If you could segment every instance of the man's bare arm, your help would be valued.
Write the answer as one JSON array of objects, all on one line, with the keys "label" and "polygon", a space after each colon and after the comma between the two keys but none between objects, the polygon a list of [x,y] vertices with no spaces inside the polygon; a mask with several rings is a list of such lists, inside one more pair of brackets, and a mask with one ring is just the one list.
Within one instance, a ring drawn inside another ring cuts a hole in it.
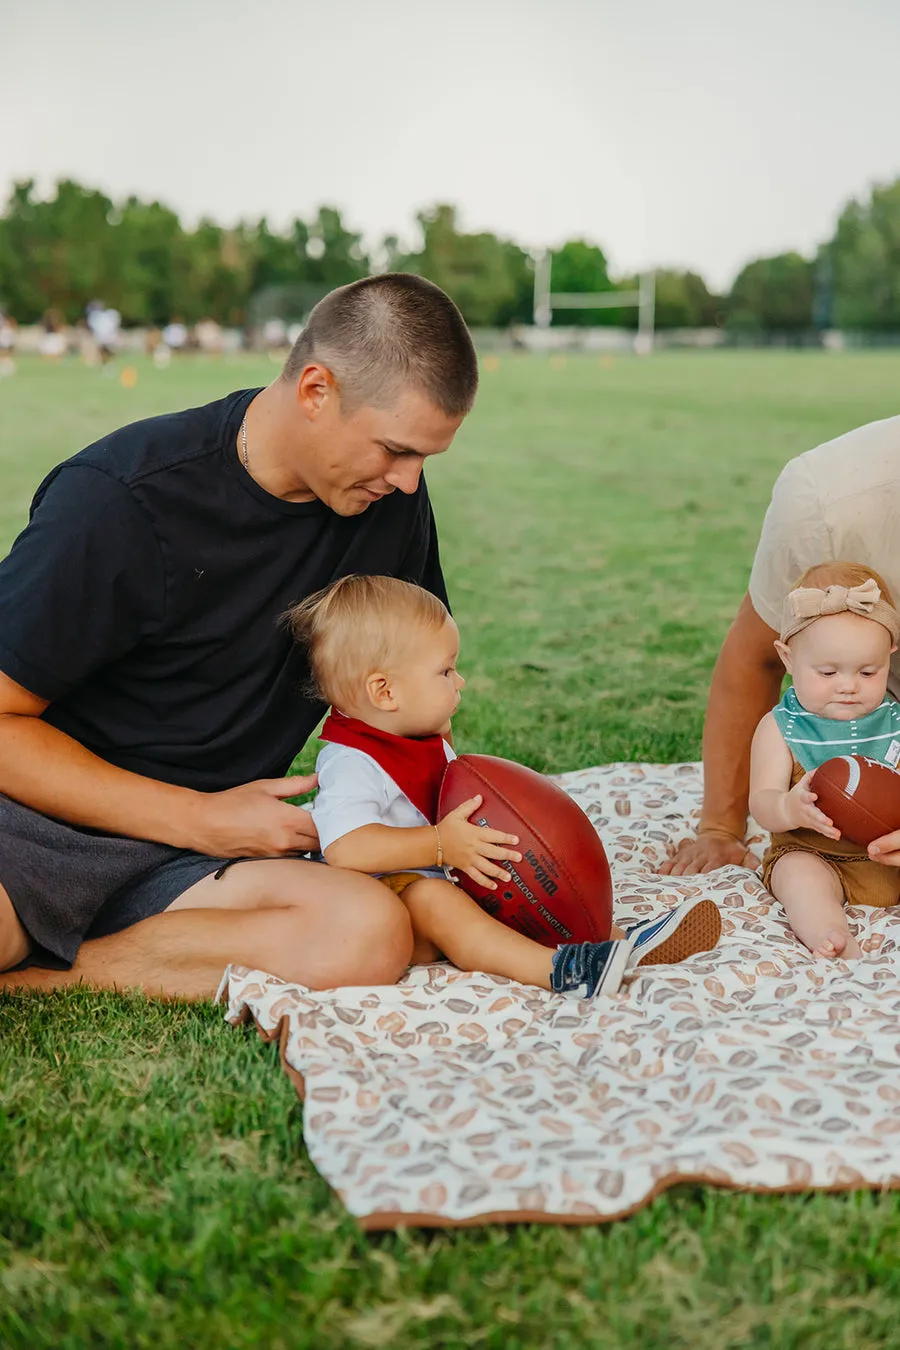
[{"label": "man's bare arm", "polygon": [[43,813],[73,823],[135,838],[151,840],[216,856],[261,856],[300,851],[316,847],[318,838],[308,813],[281,800],[302,793],[314,786],[314,777],[264,780],[217,793],[198,792],[140,776],[107,763],[70,737],[40,719],[48,704],[0,672],[0,792]]},{"label": "man's bare arm", "polygon": [[713,672],[703,734],[704,796],[698,836],[684,841],[660,871],[674,875],[703,872],[731,863],[739,865],[752,857],[742,843],[745,834],[748,808],[751,743],[755,729],[763,717],[778,701],[784,669],[773,645],[777,635],[757,614],[747,594],[726,637]]}]

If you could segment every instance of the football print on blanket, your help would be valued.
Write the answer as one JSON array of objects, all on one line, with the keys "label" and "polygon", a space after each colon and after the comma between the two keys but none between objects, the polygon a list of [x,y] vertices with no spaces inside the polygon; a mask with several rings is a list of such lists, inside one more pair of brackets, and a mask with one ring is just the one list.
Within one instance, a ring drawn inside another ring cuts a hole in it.
[{"label": "football print on blanket", "polygon": [[477,824],[517,835],[522,862],[501,864],[511,875],[510,883],[499,883],[496,891],[487,890],[462,873],[454,874],[461,887],[496,919],[549,947],[571,941],[604,940],[609,937],[612,919],[612,884],[604,848],[588,817],[569,796],[543,776],[511,761],[487,755],[463,754],[448,764],[440,792],[439,819],[475,795],[482,796],[482,805],[470,819]]},{"label": "football print on blanket", "polygon": [[873,841],[900,828],[900,774],[882,762],[877,762],[861,756],[843,756],[829,759],[817,769],[810,780],[810,790],[817,795],[817,805],[833,822],[843,837],[865,847]]}]

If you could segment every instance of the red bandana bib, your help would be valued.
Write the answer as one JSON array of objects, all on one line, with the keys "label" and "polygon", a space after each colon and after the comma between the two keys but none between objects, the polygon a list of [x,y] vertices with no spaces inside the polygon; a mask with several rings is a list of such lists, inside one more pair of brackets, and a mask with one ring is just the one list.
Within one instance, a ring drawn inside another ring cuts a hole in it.
[{"label": "red bandana bib", "polygon": [[421,738],[403,737],[377,729],[332,709],[320,734],[321,740],[361,750],[373,759],[432,824],[436,824],[439,791],[447,763],[444,738],[439,733]]}]

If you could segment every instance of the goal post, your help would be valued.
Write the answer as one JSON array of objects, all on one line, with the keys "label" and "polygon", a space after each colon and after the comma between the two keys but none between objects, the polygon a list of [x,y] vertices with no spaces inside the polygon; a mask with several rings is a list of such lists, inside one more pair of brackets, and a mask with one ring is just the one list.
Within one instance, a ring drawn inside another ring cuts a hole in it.
[{"label": "goal post", "polygon": [[596,292],[552,292],[552,252],[545,250],[535,258],[534,302],[533,313],[535,326],[546,329],[551,325],[554,310],[568,310],[638,308],[638,329],[633,348],[637,354],[648,354],[653,350],[655,326],[655,271],[648,270],[641,273],[637,290]]}]

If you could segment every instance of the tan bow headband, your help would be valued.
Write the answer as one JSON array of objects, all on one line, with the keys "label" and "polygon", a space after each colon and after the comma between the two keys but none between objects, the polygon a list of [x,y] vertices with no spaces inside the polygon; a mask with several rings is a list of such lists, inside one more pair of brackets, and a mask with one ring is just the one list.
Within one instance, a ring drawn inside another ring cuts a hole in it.
[{"label": "tan bow headband", "polygon": [[870,577],[865,583],[852,587],[831,585],[824,589],[800,587],[790,592],[784,600],[780,638],[784,642],[822,617],[843,612],[851,612],[879,623],[889,631],[893,644],[900,640],[900,619],[895,609],[881,598],[881,591],[876,581]]}]

